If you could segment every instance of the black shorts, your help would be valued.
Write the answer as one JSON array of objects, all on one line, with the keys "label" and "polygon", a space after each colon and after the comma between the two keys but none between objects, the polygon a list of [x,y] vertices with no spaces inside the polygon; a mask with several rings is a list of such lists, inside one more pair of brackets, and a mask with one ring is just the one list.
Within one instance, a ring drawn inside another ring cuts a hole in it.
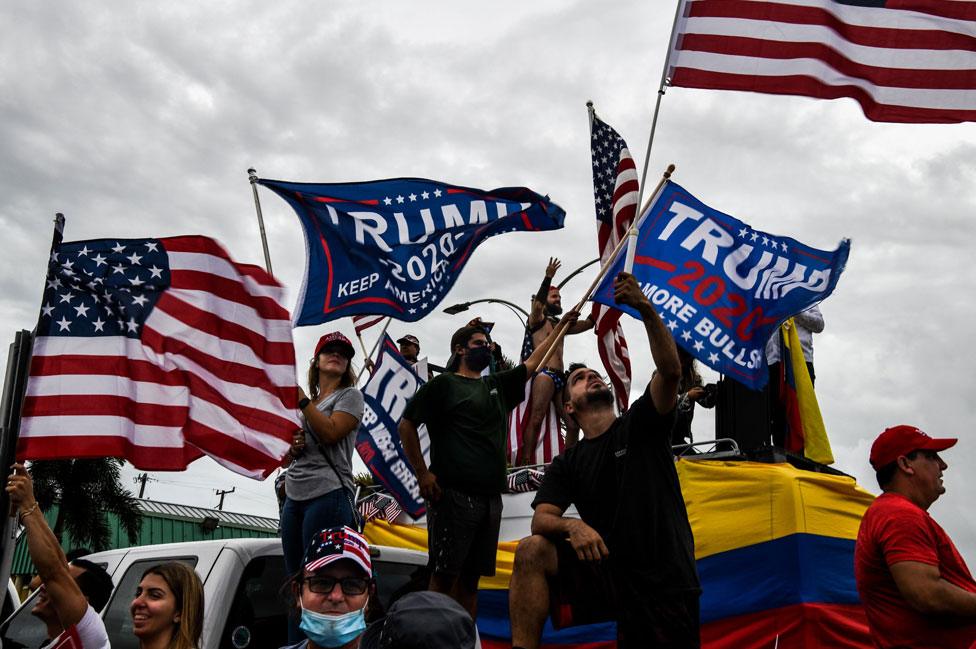
[{"label": "black shorts", "polygon": [[558,568],[557,576],[550,579],[550,614],[554,628],[559,629],[567,627],[601,622],[616,621],[618,628],[618,648],[698,649],[700,645],[699,618],[699,593],[694,591],[673,593],[656,597],[622,598],[612,576],[608,561],[593,562],[581,561],[566,539],[556,542]]},{"label": "black shorts", "polygon": [[473,579],[479,576],[491,576],[495,574],[497,546],[500,526],[502,504],[500,494],[486,496],[471,494],[445,487],[438,502],[427,502],[427,522],[429,553],[429,567],[434,574]]}]

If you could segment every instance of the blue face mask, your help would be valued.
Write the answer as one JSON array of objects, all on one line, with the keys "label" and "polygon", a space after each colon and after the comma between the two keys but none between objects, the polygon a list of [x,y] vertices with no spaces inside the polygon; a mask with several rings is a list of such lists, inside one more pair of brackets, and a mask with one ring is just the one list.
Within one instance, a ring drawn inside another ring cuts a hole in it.
[{"label": "blue face mask", "polygon": [[311,611],[302,607],[300,628],[312,642],[321,647],[333,648],[345,645],[363,633],[366,628],[364,613],[365,607],[343,614],[325,614]]}]

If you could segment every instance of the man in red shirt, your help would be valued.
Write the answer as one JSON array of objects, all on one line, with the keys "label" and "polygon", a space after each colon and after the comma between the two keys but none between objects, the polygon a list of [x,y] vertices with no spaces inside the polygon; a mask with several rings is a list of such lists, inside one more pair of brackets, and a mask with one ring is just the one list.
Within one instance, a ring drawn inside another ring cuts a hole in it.
[{"label": "man in red shirt", "polygon": [[944,531],[926,511],[945,490],[941,476],[947,465],[938,454],[957,443],[955,438],[933,438],[913,426],[901,425],[886,429],[872,444],[870,459],[883,493],[869,507],[862,520],[855,548],[855,577],[875,645],[881,649],[905,647],[920,649],[969,649],[976,640],[976,584],[959,552]]}]

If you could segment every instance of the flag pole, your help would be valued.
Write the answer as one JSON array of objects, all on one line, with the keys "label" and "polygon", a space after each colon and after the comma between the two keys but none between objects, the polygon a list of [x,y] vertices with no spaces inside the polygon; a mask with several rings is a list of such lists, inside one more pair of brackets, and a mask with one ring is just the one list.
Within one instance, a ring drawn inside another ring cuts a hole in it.
[{"label": "flag pole", "polygon": [[[665,93],[668,72],[670,65],[670,58],[675,46],[676,30],[677,24],[686,0],[678,0],[672,26],[671,35],[658,89],[653,113],[652,121],[643,169],[638,189],[637,205],[640,206],[648,171],[649,162],[654,139],[661,101]],[[642,212],[638,212],[638,219]]]},{"label": "flag pole", "polygon": [[[0,461],[5,469],[15,461],[17,440],[19,436],[23,404],[26,392],[32,356],[33,341],[40,326],[41,310],[38,309],[38,320],[33,333],[23,330],[16,333],[14,342],[10,346],[0,408]],[[4,490],[0,496],[0,507],[6,508],[9,514],[5,522],[0,540],[0,583],[7,584],[10,575],[17,535],[18,521],[15,512],[11,510],[9,497]],[[56,213],[55,218],[48,267],[55,261],[56,252],[62,241],[65,219],[63,213]]]},{"label": "flag pole", "polygon": [[[365,345],[363,345],[363,350],[366,355],[364,359],[364,365],[371,371],[374,364],[372,358],[385,336],[388,327],[393,318],[388,316],[371,351],[367,355],[365,349]],[[361,345],[363,341],[361,337],[360,338]],[[357,337],[360,335],[357,331]]]},{"label": "flag pole", "polygon": [[273,275],[268,244],[259,197],[257,189],[257,182],[259,179],[254,168],[249,168],[247,171],[252,189],[256,212],[267,272],[271,275]]},{"label": "flag pole", "polygon": [[[574,306],[573,310],[580,311],[595,289],[613,264],[630,237],[622,237],[609,256],[579,302]],[[558,333],[538,366],[545,367],[545,365],[564,336],[569,327],[565,327]],[[665,171],[652,196],[656,196],[669,180],[675,169],[675,164],[670,164]]]}]

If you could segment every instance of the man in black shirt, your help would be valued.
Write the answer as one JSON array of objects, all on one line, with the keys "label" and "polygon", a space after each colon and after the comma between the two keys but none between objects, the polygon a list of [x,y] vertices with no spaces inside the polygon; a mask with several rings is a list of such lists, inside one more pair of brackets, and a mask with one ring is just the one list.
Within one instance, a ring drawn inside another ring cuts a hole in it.
[{"label": "man in black shirt", "polygon": [[[694,557],[694,542],[669,444],[681,367],[673,338],[633,277],[622,272],[615,281],[615,301],[638,310],[644,322],[656,371],[641,397],[621,417],[615,417],[613,394],[596,371],[582,366],[570,372],[565,390],[565,411],[579,423],[584,439],[552,461],[533,505],[532,535],[519,543],[510,588],[510,609],[514,648],[537,649],[546,616],[551,614],[555,628],[615,619],[618,624],[618,646],[623,649],[630,647],[695,648],[700,647],[698,609],[700,589]],[[581,519],[562,516],[569,505],[575,505]]]}]

